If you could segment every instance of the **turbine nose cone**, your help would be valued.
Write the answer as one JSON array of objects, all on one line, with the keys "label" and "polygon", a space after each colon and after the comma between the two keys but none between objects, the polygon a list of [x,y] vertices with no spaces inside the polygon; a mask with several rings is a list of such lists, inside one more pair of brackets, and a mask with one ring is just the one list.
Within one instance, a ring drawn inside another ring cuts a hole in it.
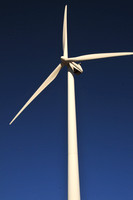
[{"label": "turbine nose cone", "polygon": [[61,56],[61,60],[64,61],[65,61],[65,57],[63,56]]},{"label": "turbine nose cone", "polygon": [[67,65],[66,66],[68,65],[68,62],[67,62],[65,57],[63,56],[61,56],[61,62],[63,66]]}]

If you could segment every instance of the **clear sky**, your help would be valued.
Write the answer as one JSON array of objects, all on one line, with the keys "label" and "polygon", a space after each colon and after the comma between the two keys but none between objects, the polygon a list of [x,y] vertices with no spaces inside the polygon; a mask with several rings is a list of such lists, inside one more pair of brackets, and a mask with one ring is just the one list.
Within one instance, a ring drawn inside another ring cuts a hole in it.
[{"label": "clear sky", "polygon": [[[133,6],[131,1],[73,1],[55,0],[47,1],[30,1],[5,1],[0,3],[0,200],[67,200],[67,69],[63,68],[55,81],[42,93],[37,98],[19,117],[10,127],[9,124],[10,121],[41,84],[60,62],[60,57],[62,54],[62,28],[64,8],[66,3],[68,6],[68,40],[69,56],[75,56],[93,53],[118,52],[133,51]],[[100,60],[81,62],[84,72],[81,76],[75,76],[76,91],[77,119],[81,194],[81,200],[133,200],[133,56],[111,58]]]}]

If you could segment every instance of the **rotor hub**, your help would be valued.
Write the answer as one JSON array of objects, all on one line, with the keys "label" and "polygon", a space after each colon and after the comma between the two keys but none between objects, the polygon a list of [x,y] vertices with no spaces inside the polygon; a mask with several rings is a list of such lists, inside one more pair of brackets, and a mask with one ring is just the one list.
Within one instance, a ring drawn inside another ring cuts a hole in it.
[{"label": "rotor hub", "polygon": [[78,75],[82,73],[83,73],[83,68],[82,70],[81,64],[78,64],[74,62],[66,61],[67,60],[63,57],[65,56],[61,56],[61,64],[64,66],[70,67],[73,71],[74,73]]}]

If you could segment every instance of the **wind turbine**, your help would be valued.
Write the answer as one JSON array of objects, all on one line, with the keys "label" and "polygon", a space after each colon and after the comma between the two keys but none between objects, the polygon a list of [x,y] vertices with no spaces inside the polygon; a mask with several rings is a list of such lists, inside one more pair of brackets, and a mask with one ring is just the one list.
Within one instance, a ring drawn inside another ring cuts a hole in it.
[{"label": "wind turbine", "polygon": [[68,54],[67,35],[67,6],[66,4],[64,12],[63,33],[63,55],[61,58],[61,62],[36,91],[26,103],[9,124],[11,125],[13,122],[23,111],[43,90],[56,78],[60,71],[64,66],[67,66],[68,70],[68,200],[80,200],[80,191],[79,176],[78,157],[77,136],[76,117],[75,96],[75,92],[74,75],[76,74],[80,74],[84,71],[83,70],[81,66],[82,65],[75,63],[81,61],[98,59],[105,58],[122,56],[133,55],[133,52],[128,52],[108,53],[102,53],[92,54],[75,57],[68,58]]}]

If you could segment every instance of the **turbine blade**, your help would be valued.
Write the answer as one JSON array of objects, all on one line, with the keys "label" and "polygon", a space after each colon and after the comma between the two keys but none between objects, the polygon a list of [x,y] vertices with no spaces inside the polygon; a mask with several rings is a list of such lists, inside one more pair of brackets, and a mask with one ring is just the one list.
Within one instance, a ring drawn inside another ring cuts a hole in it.
[{"label": "turbine blade", "polygon": [[86,55],[75,57],[68,58],[62,57],[61,58],[66,61],[76,62],[90,60],[99,59],[113,57],[124,56],[133,55],[133,52],[119,52],[115,53],[102,53],[92,54]]},{"label": "turbine blade", "polygon": [[68,56],[68,50],[67,37],[67,5],[65,6],[64,15],[63,28],[63,56],[67,58]]},{"label": "turbine blade", "polygon": [[13,119],[9,124],[11,125],[13,122],[23,111],[37,96],[52,82],[56,77],[60,71],[62,67],[62,66],[60,63],[55,69],[48,77],[37,90],[26,103],[16,115]]}]

